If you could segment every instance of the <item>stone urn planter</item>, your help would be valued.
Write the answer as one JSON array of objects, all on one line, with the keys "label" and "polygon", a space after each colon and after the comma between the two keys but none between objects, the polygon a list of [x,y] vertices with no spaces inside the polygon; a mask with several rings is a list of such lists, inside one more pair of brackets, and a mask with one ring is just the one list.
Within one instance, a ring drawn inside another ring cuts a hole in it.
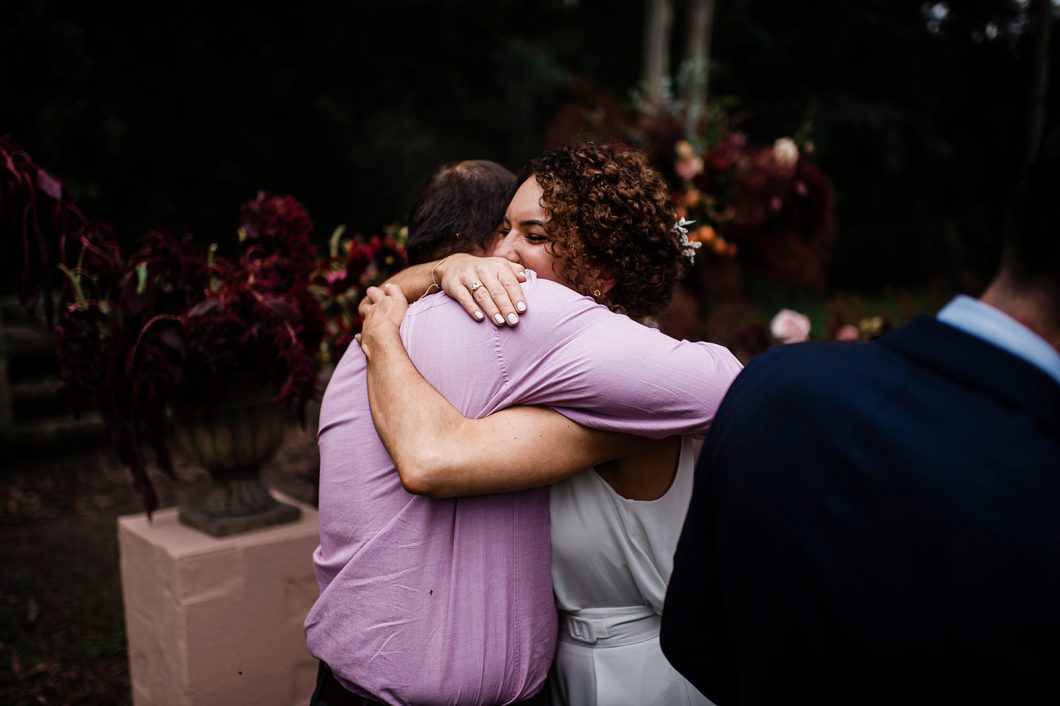
[{"label": "stone urn planter", "polygon": [[290,416],[269,397],[256,392],[243,397],[234,394],[232,401],[215,406],[205,413],[198,414],[179,409],[174,410],[175,434],[179,445],[193,461],[207,470],[213,482],[203,500],[180,508],[178,517],[182,523],[219,537],[297,520],[300,516],[300,508],[276,501],[259,479],[261,467],[270,460],[282,444],[292,424]]}]

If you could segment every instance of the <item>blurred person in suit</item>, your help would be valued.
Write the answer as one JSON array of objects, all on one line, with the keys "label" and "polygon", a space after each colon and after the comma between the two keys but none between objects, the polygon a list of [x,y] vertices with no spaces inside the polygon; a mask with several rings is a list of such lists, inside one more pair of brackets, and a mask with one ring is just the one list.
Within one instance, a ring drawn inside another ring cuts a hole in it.
[{"label": "blurred person in suit", "polygon": [[782,346],[758,356],[738,378],[722,404],[698,462],[693,498],[678,547],[663,614],[662,647],[670,662],[716,704],[819,704],[1060,703],[1060,310],[1060,153],[1055,148],[1030,168],[1011,202],[1001,270],[980,299],[958,296],[933,317],[922,317],[870,343],[810,343]]}]

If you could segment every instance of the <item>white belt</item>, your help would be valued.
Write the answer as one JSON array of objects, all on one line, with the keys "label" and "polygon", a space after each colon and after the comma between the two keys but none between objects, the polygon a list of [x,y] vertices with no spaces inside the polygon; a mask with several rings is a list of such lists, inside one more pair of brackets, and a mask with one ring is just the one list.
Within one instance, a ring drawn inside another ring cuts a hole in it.
[{"label": "white belt", "polygon": [[561,639],[571,639],[575,641],[602,646],[618,646],[638,643],[659,636],[661,618],[650,606],[634,606],[632,607],[599,608],[560,612],[560,621],[565,630],[561,632]]}]

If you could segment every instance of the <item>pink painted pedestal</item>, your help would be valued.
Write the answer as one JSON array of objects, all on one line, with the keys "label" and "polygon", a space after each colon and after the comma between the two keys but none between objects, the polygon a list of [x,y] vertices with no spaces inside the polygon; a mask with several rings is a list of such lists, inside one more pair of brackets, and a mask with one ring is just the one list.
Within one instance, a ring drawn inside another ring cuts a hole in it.
[{"label": "pink painted pedestal", "polygon": [[277,499],[302,507],[302,517],[298,522],[219,539],[178,523],[176,508],[157,512],[150,524],[143,514],[118,518],[122,584],[134,706],[201,706],[213,704],[244,704],[290,706],[307,704],[314,686],[317,664],[306,649],[302,622],[318,594],[312,567],[312,553],[318,543],[318,515],[313,508],[276,494]]}]

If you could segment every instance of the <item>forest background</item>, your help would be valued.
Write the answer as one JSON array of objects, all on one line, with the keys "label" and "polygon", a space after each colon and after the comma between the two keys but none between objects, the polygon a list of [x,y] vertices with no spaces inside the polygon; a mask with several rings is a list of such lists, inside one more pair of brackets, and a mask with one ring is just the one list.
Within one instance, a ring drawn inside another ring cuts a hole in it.
[{"label": "forest background", "polygon": [[[261,189],[293,194],[307,205],[322,243],[338,223],[367,234],[403,219],[413,196],[439,163],[466,158],[494,159],[514,169],[555,140],[556,116],[569,106],[627,105],[645,76],[644,34],[652,2],[475,0],[299,3],[280,7],[192,2],[172,4],[92,3],[29,0],[6,3],[0,30],[0,129],[61,179],[87,214],[110,222],[128,243],[153,226],[190,230],[205,241],[225,241],[235,227],[235,207]],[[838,235],[827,272],[831,288],[864,292],[936,286],[974,291],[996,265],[1005,200],[1024,162],[1036,104],[1045,115],[1055,115],[1056,91],[1034,92],[1050,56],[1035,55],[1035,5],[1029,0],[962,0],[940,3],[893,0],[787,2],[780,0],[716,0],[710,47],[710,96],[730,102],[751,139],[765,144],[809,125],[815,159],[835,184]],[[668,60],[676,75],[684,57],[690,0],[675,0]],[[4,257],[2,282],[12,282],[17,264]]]}]

